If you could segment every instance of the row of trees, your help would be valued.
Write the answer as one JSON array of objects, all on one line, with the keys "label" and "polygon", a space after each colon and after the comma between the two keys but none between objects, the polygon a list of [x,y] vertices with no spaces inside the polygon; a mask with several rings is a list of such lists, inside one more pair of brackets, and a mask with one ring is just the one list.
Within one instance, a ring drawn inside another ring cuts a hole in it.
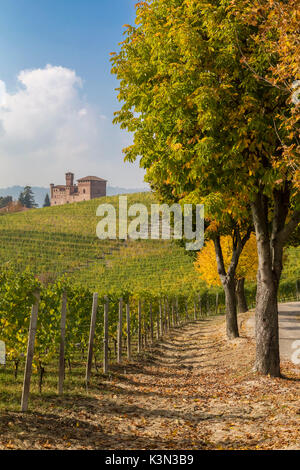
[{"label": "row of trees", "polygon": [[[112,53],[113,70],[120,82],[119,99],[123,104],[113,121],[134,134],[133,144],[124,150],[126,160],[133,162],[140,158],[140,165],[146,169],[146,179],[162,201],[204,203],[206,212],[206,238],[213,242],[219,276],[225,291],[227,312],[227,332],[229,339],[238,336],[235,279],[239,259],[247,242],[255,230],[258,256],[256,314],[256,370],[264,374],[280,376],[277,293],[282,270],[283,248],[291,239],[292,233],[299,244],[300,201],[299,184],[299,102],[299,59],[298,48],[299,0],[286,1],[276,0],[152,0],[138,2],[136,9],[136,26],[126,25],[126,36],[119,53]],[[232,247],[230,261],[226,266],[220,236],[230,236]]]},{"label": "row of trees", "polygon": [[[255,235],[252,233],[241,254],[235,274],[235,289],[236,293],[237,309],[239,313],[248,312],[248,307],[245,292],[245,281],[255,281],[258,264],[256,242]],[[206,242],[205,247],[197,253],[197,258],[194,264],[196,269],[200,276],[206,283],[209,286],[221,286],[221,281],[218,272],[218,266],[216,261],[214,244],[212,240]],[[231,262],[232,252],[232,240],[231,236],[225,236],[220,240],[225,268],[227,271]]]},{"label": "row of trees", "polygon": [[[33,192],[30,186],[25,186],[23,191],[20,194],[18,200],[20,207],[32,208],[36,208],[38,205],[36,204]],[[11,196],[6,196],[8,197],[1,197],[0,200],[0,208],[1,208],[8,206],[11,202],[12,204],[13,200]],[[48,194],[46,194],[44,202],[43,207],[47,207],[50,206],[50,199]]]}]

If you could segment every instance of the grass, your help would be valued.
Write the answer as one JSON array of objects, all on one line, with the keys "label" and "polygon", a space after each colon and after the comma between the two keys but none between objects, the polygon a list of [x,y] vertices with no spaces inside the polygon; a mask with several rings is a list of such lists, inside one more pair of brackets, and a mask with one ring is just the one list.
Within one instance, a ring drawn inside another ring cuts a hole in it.
[{"label": "grass", "polygon": [[[57,393],[58,383],[58,357],[45,366],[45,374],[43,378],[42,391],[40,394],[39,385],[39,370],[35,367],[32,374],[29,405],[29,410],[41,412],[49,412],[53,406],[59,409],[61,404],[62,409],[66,408],[65,400],[61,400]],[[19,368],[17,378],[15,378],[14,363],[8,362],[6,366],[0,366],[0,411],[19,411],[21,400],[24,370],[25,363],[21,362]],[[72,397],[83,398],[87,396],[85,381],[85,369],[86,365],[85,358],[79,355],[71,362],[71,371],[66,363],[64,386],[64,396],[71,406],[72,402]],[[102,357],[97,358],[98,371],[97,372],[93,363],[93,376],[98,378],[103,377],[102,373]],[[94,380],[92,379],[89,389],[89,393],[95,392]],[[136,350],[136,343],[133,343],[134,350]]]},{"label": "grass", "polygon": [[[24,369],[24,363],[20,367],[17,379],[15,377],[13,364],[8,363],[6,367],[0,365],[0,411],[18,411],[20,407]],[[37,371],[33,373],[32,377],[30,397],[30,409],[37,411],[50,411],[53,399],[57,398],[57,391],[58,369],[57,364],[53,362],[46,369],[46,373],[44,377],[43,384],[42,393],[39,392],[39,379]],[[82,396],[87,395],[84,386],[84,380],[85,372],[83,363],[75,362],[72,367],[72,373],[66,369],[66,373],[64,386],[64,390],[68,397],[77,396]],[[59,406],[59,399],[56,404]]]}]

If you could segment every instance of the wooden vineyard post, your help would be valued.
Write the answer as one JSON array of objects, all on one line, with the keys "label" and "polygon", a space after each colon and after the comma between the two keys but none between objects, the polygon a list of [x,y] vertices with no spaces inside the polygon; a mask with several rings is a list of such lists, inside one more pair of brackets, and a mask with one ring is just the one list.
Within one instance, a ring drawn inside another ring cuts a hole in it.
[{"label": "wooden vineyard post", "polygon": [[219,293],[217,293],[216,296],[216,315],[218,315],[219,305]]},{"label": "wooden vineyard post", "polygon": [[108,323],[108,318],[109,304],[108,299],[105,299],[104,310],[104,327],[103,350],[103,373],[106,374],[108,373]]},{"label": "wooden vineyard post", "polygon": [[150,318],[150,331],[151,339],[151,343],[153,343],[154,339],[154,335],[153,320],[152,303],[150,300],[149,310]]},{"label": "wooden vineyard post", "polygon": [[210,307],[209,302],[209,298],[207,295],[206,310],[206,316],[209,316],[209,311]]},{"label": "wooden vineyard post", "polygon": [[34,347],[37,324],[38,311],[40,299],[40,294],[38,291],[34,293],[35,298],[35,302],[31,310],[31,317],[30,322],[28,339],[26,360],[23,386],[21,402],[21,411],[25,413],[28,409],[28,404],[30,388],[31,377],[32,371],[32,365],[34,353]]},{"label": "wooden vineyard post", "polygon": [[86,379],[85,377],[86,384],[86,388],[89,385],[91,372],[93,355],[93,347],[95,332],[96,320],[98,304],[98,293],[94,293],[93,295],[92,314],[91,313],[90,331],[89,335],[88,352],[86,370]]},{"label": "wooden vineyard post", "polygon": [[166,318],[165,311],[165,300],[163,297],[162,304],[162,327],[161,332],[163,337],[165,334],[165,330],[166,326],[165,319]]},{"label": "wooden vineyard post", "polygon": [[62,296],[61,319],[61,333],[60,346],[59,367],[59,371],[58,390],[58,394],[61,395],[63,394],[63,387],[65,371],[65,342],[66,322],[67,300],[67,295],[65,291]]},{"label": "wooden vineyard post", "polygon": [[144,323],[143,321],[144,329],[144,346],[146,349],[148,345],[147,338],[147,323],[146,316],[144,316]]},{"label": "wooden vineyard post", "polygon": [[160,299],[159,304],[159,308],[160,324],[160,334],[162,337],[164,333],[163,316],[162,306],[162,302]]},{"label": "wooden vineyard post", "polygon": [[178,297],[176,297],[176,310],[175,308],[176,321],[177,327],[179,323],[179,304]]},{"label": "wooden vineyard post", "polygon": [[159,307],[157,311],[156,319],[157,323],[157,330],[156,335],[158,340],[160,337],[160,304]]},{"label": "wooden vineyard post", "polygon": [[188,301],[186,298],[185,306],[186,320],[187,323],[188,321]]},{"label": "wooden vineyard post", "polygon": [[142,330],[141,319],[141,301],[139,298],[138,305],[138,353],[141,353],[142,333],[141,330]]},{"label": "wooden vineyard post", "polygon": [[167,324],[168,330],[169,332],[171,327],[170,310],[170,306],[168,296],[166,299],[167,316]]},{"label": "wooden vineyard post", "polygon": [[202,300],[200,294],[199,296],[199,308],[200,318],[202,318]]},{"label": "wooden vineyard post", "polygon": [[122,360],[122,332],[123,324],[122,326],[123,320],[123,299],[121,298],[119,302],[119,313],[118,332],[118,337],[117,356],[117,362],[120,364]]},{"label": "wooden vineyard post", "polygon": [[168,320],[167,303],[167,298],[164,298],[164,326],[165,334],[169,333],[168,332]]},{"label": "wooden vineyard post", "polygon": [[174,298],[173,301],[172,305],[173,313],[173,325],[175,328],[177,323],[176,314],[176,306]]},{"label": "wooden vineyard post", "polygon": [[127,358],[129,362],[131,359],[131,345],[130,326],[130,306],[128,302],[126,305],[126,312],[127,330]]},{"label": "wooden vineyard post", "polygon": [[172,322],[172,326],[174,329],[175,325],[175,318],[174,314],[175,314],[174,304],[174,300],[172,300],[171,314]]},{"label": "wooden vineyard post", "polygon": [[197,318],[197,307],[196,298],[194,298],[194,319],[196,322]]}]

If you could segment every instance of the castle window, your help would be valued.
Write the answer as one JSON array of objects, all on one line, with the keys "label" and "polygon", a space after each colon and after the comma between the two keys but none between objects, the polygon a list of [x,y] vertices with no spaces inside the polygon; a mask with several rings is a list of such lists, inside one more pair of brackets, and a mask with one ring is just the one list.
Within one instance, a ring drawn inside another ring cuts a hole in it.
[{"label": "castle window", "polygon": [[85,188],[84,190],[83,188],[83,194],[87,193],[86,192]]}]

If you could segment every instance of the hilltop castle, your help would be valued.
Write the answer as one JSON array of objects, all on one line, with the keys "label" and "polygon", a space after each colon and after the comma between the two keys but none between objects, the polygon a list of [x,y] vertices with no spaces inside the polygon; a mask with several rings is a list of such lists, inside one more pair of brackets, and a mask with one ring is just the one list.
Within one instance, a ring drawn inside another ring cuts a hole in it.
[{"label": "hilltop castle", "polygon": [[78,185],[74,184],[74,174],[69,171],[66,175],[66,185],[57,185],[51,184],[50,187],[51,202],[51,206],[89,200],[101,197],[106,196],[106,187],[107,181],[101,178],[94,176],[87,176],[78,180]]}]

